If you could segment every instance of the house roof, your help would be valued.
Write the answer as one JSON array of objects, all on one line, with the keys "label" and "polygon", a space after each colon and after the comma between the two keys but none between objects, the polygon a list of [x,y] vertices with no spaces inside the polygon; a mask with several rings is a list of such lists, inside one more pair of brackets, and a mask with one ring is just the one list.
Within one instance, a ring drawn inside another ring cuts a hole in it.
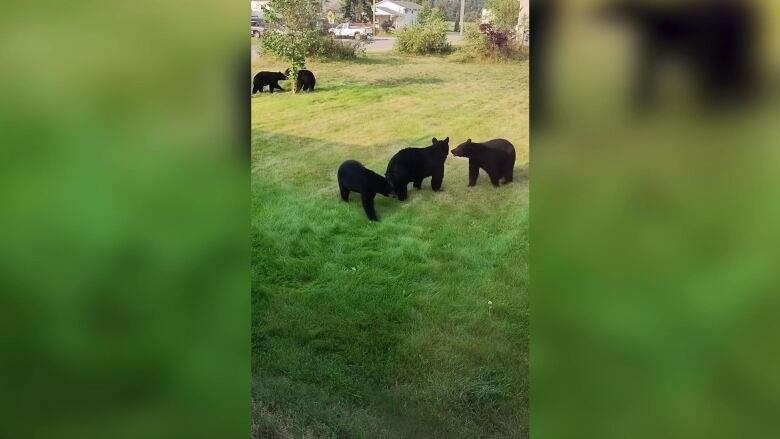
[{"label": "house roof", "polygon": [[380,7],[377,7],[376,15],[385,15],[396,16],[400,16],[401,14],[395,11]]},{"label": "house roof", "polygon": [[405,8],[418,10],[422,9],[422,6],[418,4],[409,1],[401,0],[386,0],[381,3],[392,3],[401,6]]}]

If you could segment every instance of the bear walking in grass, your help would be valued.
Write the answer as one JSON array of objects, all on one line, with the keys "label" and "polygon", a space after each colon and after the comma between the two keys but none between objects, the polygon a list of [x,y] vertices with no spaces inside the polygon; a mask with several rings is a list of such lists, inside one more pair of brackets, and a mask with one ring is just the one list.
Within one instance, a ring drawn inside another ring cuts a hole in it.
[{"label": "bear walking in grass", "polygon": [[[302,69],[298,71],[298,75],[295,88],[296,93],[302,90],[305,91],[313,91],[316,83],[316,79],[313,73],[309,70]],[[289,69],[285,70],[285,75],[289,76]]]},{"label": "bear walking in grass", "polygon": [[430,146],[423,148],[406,148],[401,150],[392,157],[387,168],[386,177],[401,202],[407,198],[407,185],[412,181],[415,188],[420,189],[425,178],[431,177],[431,186],[434,191],[440,191],[444,175],[444,163],[449,152],[449,137],[443,140],[438,140],[434,137]]},{"label": "bear walking in grass", "polygon": [[269,92],[272,94],[275,88],[281,91],[285,91],[278,83],[278,81],[286,80],[287,76],[283,73],[279,72],[262,71],[255,75],[253,82],[253,88],[252,95],[259,92],[262,93],[265,86],[269,86]]},{"label": "bear walking in grass", "polygon": [[378,219],[374,206],[374,199],[377,193],[387,196],[391,196],[393,191],[390,185],[386,179],[380,175],[366,168],[359,162],[355,160],[347,160],[340,165],[337,172],[338,183],[341,197],[344,201],[348,201],[350,192],[356,192],[360,193],[363,207],[368,218],[373,221],[377,221]]},{"label": "bear walking in grass", "polygon": [[516,155],[514,147],[510,142],[504,139],[496,139],[481,143],[473,142],[469,139],[452,150],[452,155],[460,157],[465,157],[469,159],[469,186],[475,186],[478,177],[480,168],[486,171],[493,185],[497,187],[502,178],[505,185],[513,180],[513,171]]}]

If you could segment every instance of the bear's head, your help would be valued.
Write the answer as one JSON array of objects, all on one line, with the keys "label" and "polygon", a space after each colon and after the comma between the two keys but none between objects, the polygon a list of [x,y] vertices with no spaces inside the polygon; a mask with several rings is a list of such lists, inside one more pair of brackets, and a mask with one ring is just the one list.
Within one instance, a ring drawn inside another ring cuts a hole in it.
[{"label": "bear's head", "polygon": [[445,159],[449,152],[449,136],[443,140],[438,140],[436,137],[432,137],[432,143],[431,148],[436,151],[438,155]]},{"label": "bear's head", "polygon": [[462,143],[451,151],[454,156],[461,157],[470,157],[475,149],[475,145],[470,138],[465,141],[467,142]]},{"label": "bear's head", "polygon": [[388,179],[383,177],[379,188],[377,192],[384,196],[394,198],[396,195],[395,191],[391,183]]}]

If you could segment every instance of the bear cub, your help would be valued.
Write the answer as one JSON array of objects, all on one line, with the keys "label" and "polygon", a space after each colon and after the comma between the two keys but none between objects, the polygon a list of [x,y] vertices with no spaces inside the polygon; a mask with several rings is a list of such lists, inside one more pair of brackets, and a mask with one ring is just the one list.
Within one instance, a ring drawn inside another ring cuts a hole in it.
[{"label": "bear cub", "polygon": [[[296,93],[302,90],[305,91],[313,91],[316,83],[316,79],[313,73],[309,70],[302,69],[298,71],[298,77],[296,83],[295,89]],[[289,68],[283,73],[287,76],[289,76]]]},{"label": "bear cub", "polygon": [[253,88],[252,95],[259,92],[262,93],[265,86],[269,86],[269,92],[273,94],[274,88],[284,92],[284,90],[278,83],[278,81],[286,80],[288,76],[283,73],[279,72],[262,71],[255,75],[253,82]]},{"label": "bear cub", "polygon": [[355,160],[347,160],[340,165],[337,172],[338,184],[342,200],[348,201],[350,192],[356,192],[360,193],[363,207],[366,214],[370,220],[377,221],[378,219],[374,206],[374,199],[377,193],[390,197],[393,193],[392,188],[386,179],[380,175],[366,168],[359,162]]},{"label": "bear cub", "polygon": [[391,158],[386,171],[386,177],[401,202],[407,198],[407,184],[412,181],[415,188],[420,189],[423,181],[426,177],[431,177],[431,186],[434,191],[440,191],[444,175],[444,163],[449,152],[449,137],[443,140],[438,140],[434,137],[430,146],[423,148],[406,148],[401,150]]},{"label": "bear cub", "polygon": [[473,142],[469,139],[452,150],[452,155],[460,157],[465,157],[469,159],[469,186],[475,186],[478,177],[480,168],[486,171],[492,184],[497,187],[503,177],[505,185],[513,180],[513,171],[516,155],[514,147],[510,142],[504,139],[495,139],[482,143]]}]

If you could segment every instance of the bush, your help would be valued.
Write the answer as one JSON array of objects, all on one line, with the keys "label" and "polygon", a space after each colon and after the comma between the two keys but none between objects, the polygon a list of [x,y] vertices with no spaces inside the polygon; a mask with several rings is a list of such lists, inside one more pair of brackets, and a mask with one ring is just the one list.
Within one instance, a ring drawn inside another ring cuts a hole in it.
[{"label": "bush", "polygon": [[331,36],[322,36],[319,40],[317,45],[313,49],[311,56],[320,59],[344,60],[355,59],[360,55],[364,55],[366,46],[370,41],[370,39],[351,41],[338,40]]},{"label": "bush", "polygon": [[430,17],[424,25],[418,24],[408,25],[396,32],[397,37],[395,44],[395,48],[398,52],[412,54],[419,54],[446,53],[450,52],[452,48],[446,38],[446,33],[448,26],[446,22],[435,17]]},{"label": "bush", "polygon": [[500,61],[521,60],[527,58],[527,53],[526,49],[510,38],[510,34],[507,32],[492,26],[491,23],[478,25],[480,27],[469,27],[466,31],[464,37],[464,44],[453,57],[457,60],[462,61]]}]

